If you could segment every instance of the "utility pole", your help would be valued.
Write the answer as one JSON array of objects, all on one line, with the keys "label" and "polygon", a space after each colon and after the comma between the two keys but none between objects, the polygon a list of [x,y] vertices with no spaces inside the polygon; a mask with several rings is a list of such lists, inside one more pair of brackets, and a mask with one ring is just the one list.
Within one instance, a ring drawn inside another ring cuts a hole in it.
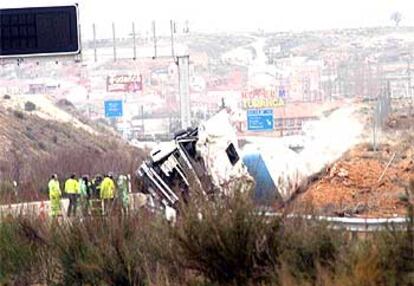
[{"label": "utility pole", "polygon": [[115,63],[117,60],[117,53],[116,40],[116,36],[115,23],[112,23],[112,27],[113,41],[113,58]]},{"label": "utility pole", "polygon": [[157,58],[157,44],[156,29],[156,23],[154,20],[152,23],[153,36],[154,44],[154,55],[153,59]]},{"label": "utility pole", "polygon": [[144,135],[145,130],[144,125],[144,107],[145,106],[141,105],[141,117],[142,123],[141,121],[142,127],[142,132]]},{"label": "utility pole", "polygon": [[174,21],[172,20],[170,20],[170,24],[171,40],[171,54],[174,60],[175,60],[174,42],[175,25]]},{"label": "utility pole", "polygon": [[132,25],[132,29],[133,43],[133,60],[136,60],[137,56],[136,43],[136,37],[135,24],[133,21]]},{"label": "utility pole", "polygon": [[410,102],[410,109],[409,113],[412,114],[413,106],[413,96],[411,80],[411,53],[409,52],[403,52],[405,53],[401,53],[400,56],[406,57],[407,65],[407,86],[406,95],[408,99]]},{"label": "utility pole", "polygon": [[97,60],[97,49],[96,34],[96,26],[94,22],[93,27],[93,38],[94,54],[94,61],[96,64]]},{"label": "utility pole", "polygon": [[189,55],[182,56],[178,56],[177,59],[178,68],[179,82],[180,108],[181,122],[181,128],[186,129],[191,126],[191,120],[190,99],[189,76]]}]

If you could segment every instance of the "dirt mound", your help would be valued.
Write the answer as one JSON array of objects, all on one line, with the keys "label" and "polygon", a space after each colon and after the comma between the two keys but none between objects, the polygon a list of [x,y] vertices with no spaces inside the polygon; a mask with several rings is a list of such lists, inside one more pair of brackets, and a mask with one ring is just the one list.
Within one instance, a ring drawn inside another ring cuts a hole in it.
[{"label": "dirt mound", "polygon": [[335,164],[327,168],[322,177],[312,183],[306,191],[298,196],[294,203],[295,207],[302,207],[310,204],[316,212],[328,215],[349,216],[382,216],[386,217],[405,214],[406,208],[404,200],[406,188],[410,179],[414,174],[414,147],[409,148],[402,154],[395,153],[393,145],[381,145],[379,151],[373,153],[371,146],[364,144],[352,149]]},{"label": "dirt mound", "polygon": [[406,213],[407,201],[406,190],[411,178],[414,178],[414,117],[405,112],[398,111],[392,114],[385,122],[383,131],[378,139],[379,143],[375,151],[371,143],[361,144],[351,149],[340,159],[332,165],[327,167],[321,175],[317,178],[300,194],[292,201],[291,205],[300,211],[307,210],[325,215],[375,217],[387,217],[403,215]]}]

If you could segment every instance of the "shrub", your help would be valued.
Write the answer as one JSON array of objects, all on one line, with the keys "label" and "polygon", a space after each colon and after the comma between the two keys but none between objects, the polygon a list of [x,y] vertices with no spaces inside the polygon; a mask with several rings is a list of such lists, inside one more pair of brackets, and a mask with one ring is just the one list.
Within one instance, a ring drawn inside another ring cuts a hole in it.
[{"label": "shrub", "polygon": [[286,269],[295,277],[315,283],[318,273],[318,266],[330,271],[335,270],[335,262],[340,252],[341,244],[345,241],[340,231],[336,232],[330,231],[327,224],[318,222],[314,223],[300,219],[294,219],[286,223],[285,232],[281,243],[282,250],[281,259],[286,265]]},{"label": "shrub", "polygon": [[47,149],[47,147],[45,143],[43,142],[38,142],[38,145],[41,150],[46,151]]},{"label": "shrub", "polygon": [[146,232],[142,235],[140,225],[144,225],[137,216],[132,216],[125,219],[115,218],[99,218],[82,221],[64,222],[51,224],[21,217],[0,223],[0,284],[27,285],[37,284],[92,285],[147,285],[149,278],[147,269],[153,260],[148,253],[150,249],[144,246],[149,244],[145,235],[153,232]]},{"label": "shrub", "polygon": [[66,99],[62,99],[60,100],[55,104],[59,107],[63,108],[67,107],[71,108],[76,109],[72,102]]},{"label": "shrub", "polygon": [[24,115],[23,112],[16,110],[14,110],[13,113],[16,118],[20,119],[24,119]]},{"label": "shrub", "polygon": [[25,111],[31,112],[32,111],[36,110],[36,106],[33,102],[29,101],[27,101],[24,106]]},{"label": "shrub", "polygon": [[407,209],[408,213],[407,218],[408,222],[405,230],[402,231],[391,226],[388,231],[384,233],[378,238],[377,245],[379,246],[381,266],[384,272],[384,282],[390,285],[392,284],[399,285],[414,285],[414,205],[413,201],[414,197],[414,179],[411,179],[406,190],[407,204]]},{"label": "shrub", "polygon": [[31,141],[36,141],[36,139],[32,132],[30,131],[25,131],[24,133],[28,139],[33,140]]},{"label": "shrub", "polygon": [[382,285],[381,280],[383,274],[380,263],[380,255],[377,248],[371,241],[358,240],[351,242],[341,255],[340,260],[335,271],[336,272],[331,271],[331,276],[329,285],[336,285],[351,286],[355,285],[368,286]]},{"label": "shrub", "polygon": [[3,96],[3,99],[7,100],[12,98],[11,97],[11,96],[7,94]]},{"label": "shrub", "polygon": [[247,197],[249,195],[238,194],[232,199],[218,199],[214,201],[207,201],[202,198],[198,198],[195,203],[183,208],[181,217],[175,228],[171,228],[176,256],[184,268],[197,272],[212,282],[221,285],[248,285],[252,283],[260,283],[267,280],[269,276],[278,265],[277,259],[280,249],[280,235],[281,225],[279,219],[269,219],[262,214],[257,214],[251,202]]},{"label": "shrub", "polygon": [[121,219],[117,217],[112,217],[105,220],[100,218],[88,220],[84,222],[76,221],[69,226],[59,228],[57,235],[57,253],[63,269],[63,280],[66,285],[84,284],[99,285],[146,285],[148,280],[146,272],[145,250],[141,245],[142,240],[140,235],[139,222],[136,216],[131,216],[125,219]]},{"label": "shrub", "polygon": [[13,193],[15,189],[15,188],[12,182],[8,181],[0,181],[0,192],[1,194],[6,193]]},{"label": "shrub", "polygon": [[[27,285],[38,280],[32,276],[34,270],[42,269],[37,260],[38,256],[39,236],[37,233],[38,231],[31,227],[32,223],[24,223],[25,219],[2,222],[0,226],[0,284]],[[38,243],[33,243],[36,239]],[[24,227],[29,225],[29,228]]]}]

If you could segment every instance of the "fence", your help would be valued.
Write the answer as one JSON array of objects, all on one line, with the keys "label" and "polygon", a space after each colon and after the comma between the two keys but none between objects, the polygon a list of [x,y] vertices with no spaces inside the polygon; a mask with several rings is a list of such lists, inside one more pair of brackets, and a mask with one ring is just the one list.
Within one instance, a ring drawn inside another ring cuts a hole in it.
[{"label": "fence", "polygon": [[381,91],[375,102],[374,108],[373,123],[373,148],[376,152],[378,145],[379,138],[382,130],[385,126],[386,122],[392,111],[390,87],[389,88],[389,84],[386,89],[384,87]]}]

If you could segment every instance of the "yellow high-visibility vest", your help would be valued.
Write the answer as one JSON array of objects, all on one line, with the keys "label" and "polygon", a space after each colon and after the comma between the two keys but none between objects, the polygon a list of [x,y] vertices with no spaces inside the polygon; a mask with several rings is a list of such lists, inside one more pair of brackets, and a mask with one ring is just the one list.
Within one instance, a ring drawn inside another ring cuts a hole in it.
[{"label": "yellow high-visibility vest", "polygon": [[79,184],[77,180],[73,179],[68,179],[65,183],[65,192],[69,194],[79,194]]},{"label": "yellow high-visibility vest", "polygon": [[55,199],[59,199],[61,196],[61,192],[60,188],[59,183],[57,180],[51,179],[48,184],[49,192],[49,198],[50,200]]},{"label": "yellow high-visibility vest", "polygon": [[102,181],[100,191],[100,198],[103,199],[113,199],[115,195],[115,184],[111,178],[107,177]]}]

